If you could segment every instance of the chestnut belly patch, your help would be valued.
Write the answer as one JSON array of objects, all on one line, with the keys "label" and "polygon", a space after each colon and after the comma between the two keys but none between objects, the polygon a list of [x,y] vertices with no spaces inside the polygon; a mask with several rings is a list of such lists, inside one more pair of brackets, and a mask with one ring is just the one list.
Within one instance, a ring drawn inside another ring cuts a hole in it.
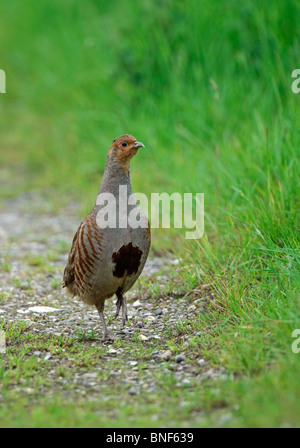
[{"label": "chestnut belly patch", "polygon": [[135,274],[138,270],[140,263],[142,252],[138,247],[134,247],[131,242],[127,244],[122,246],[119,250],[112,255],[112,260],[115,264],[113,275],[116,277],[122,278],[125,274],[126,271],[128,276],[129,275]]}]

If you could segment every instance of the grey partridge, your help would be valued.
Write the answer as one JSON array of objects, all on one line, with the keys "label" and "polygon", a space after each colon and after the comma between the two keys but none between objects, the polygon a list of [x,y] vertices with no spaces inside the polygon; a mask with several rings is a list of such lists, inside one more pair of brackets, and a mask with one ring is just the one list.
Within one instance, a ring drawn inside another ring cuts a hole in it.
[{"label": "grey partridge", "polygon": [[124,295],[134,284],[142,272],[149,252],[151,239],[149,222],[136,200],[132,192],[129,167],[131,159],[143,145],[132,136],[127,134],[119,137],[114,140],[108,151],[105,169],[95,205],[87,217],[83,220],[74,236],[66,267],[63,276],[63,285],[72,296],[77,296],[88,305],[96,305],[103,327],[103,340],[114,338],[109,334],[104,317],[104,308],[105,300],[117,294],[115,319],[122,307],[122,321],[124,326],[127,319],[127,305]]}]

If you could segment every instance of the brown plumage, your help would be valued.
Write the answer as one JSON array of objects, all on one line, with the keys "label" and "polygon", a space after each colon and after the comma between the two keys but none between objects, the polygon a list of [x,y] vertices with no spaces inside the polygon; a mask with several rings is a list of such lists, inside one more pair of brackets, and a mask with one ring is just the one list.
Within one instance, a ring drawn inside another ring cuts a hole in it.
[{"label": "brown plumage", "polygon": [[[139,148],[145,146],[132,136],[126,134],[114,140],[108,152],[106,166],[98,194],[98,198],[102,195],[110,195],[115,198],[116,216],[121,218],[116,220],[116,226],[99,227],[99,213],[103,212],[106,203],[101,203],[97,200],[92,210],[80,225],[73,239],[72,245],[64,272],[64,286],[72,296],[78,296],[87,304],[96,306],[104,329],[104,339],[111,338],[107,330],[103,314],[105,300],[116,293],[117,299],[116,304],[117,308],[115,318],[122,307],[123,326],[127,318],[127,308],[126,301],[123,295],[131,288],[141,273],[147,258],[150,246],[150,228],[149,223],[136,201],[132,199],[133,192],[131,188],[129,168],[131,158],[136,154]],[[138,212],[142,226],[133,229],[127,220],[133,208]],[[120,196],[120,188],[126,188],[126,200],[131,199],[124,215],[124,196]]]}]

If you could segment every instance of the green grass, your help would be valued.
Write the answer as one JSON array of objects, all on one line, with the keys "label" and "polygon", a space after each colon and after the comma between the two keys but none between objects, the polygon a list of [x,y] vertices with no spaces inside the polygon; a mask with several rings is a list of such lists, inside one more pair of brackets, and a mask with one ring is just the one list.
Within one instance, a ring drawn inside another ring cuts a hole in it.
[{"label": "green grass", "polygon": [[[0,96],[1,168],[1,197],[5,198],[31,188],[42,189],[47,200],[57,208],[74,198],[81,202],[83,215],[92,206],[103,169],[107,150],[114,137],[126,132],[133,134],[147,146],[132,162],[133,190],[143,192],[205,192],[205,235],[199,242],[186,242],[182,231],[153,230],[153,246],[155,251],[171,250],[184,260],[181,270],[182,286],[191,294],[200,297],[199,284],[208,283],[214,295],[208,310],[192,323],[203,335],[191,344],[217,365],[225,366],[233,374],[225,381],[203,388],[201,384],[193,391],[195,403],[176,418],[171,407],[185,398],[172,396],[163,424],[170,420],[175,426],[181,424],[178,418],[201,426],[218,425],[214,410],[218,401],[234,410],[234,417],[227,425],[246,426],[298,426],[300,416],[298,378],[300,356],[291,352],[292,330],[300,327],[299,270],[299,97],[291,92],[291,72],[298,67],[300,58],[299,37],[300,8],[297,0],[268,2],[208,1],[147,1],[77,2],[3,0],[1,4],[0,27],[0,68],[6,71],[8,93]],[[82,402],[75,411],[72,405],[46,401],[29,416],[18,402],[12,412],[3,407],[3,425],[28,426],[112,425],[117,426],[147,425],[149,415],[156,410],[151,398],[143,402],[144,397],[126,402],[117,416],[109,412],[115,398],[107,406],[109,418],[102,414],[95,416],[96,404]],[[38,267],[44,260],[31,258],[31,264]],[[193,409],[202,411],[200,421],[194,418]],[[153,283],[153,293],[160,294],[159,286]],[[189,325],[184,326],[177,331],[189,333]],[[7,417],[10,413],[18,417],[12,422]],[[2,268],[9,271],[9,263]]]}]

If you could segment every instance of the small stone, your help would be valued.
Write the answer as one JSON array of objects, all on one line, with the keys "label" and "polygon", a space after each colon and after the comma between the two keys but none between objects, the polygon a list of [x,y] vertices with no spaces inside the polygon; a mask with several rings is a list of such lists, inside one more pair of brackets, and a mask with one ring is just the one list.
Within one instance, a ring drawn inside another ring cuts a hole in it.
[{"label": "small stone", "polygon": [[19,309],[18,308],[17,313],[21,314],[25,314],[29,311],[25,310]]},{"label": "small stone", "polygon": [[185,356],[181,354],[175,356],[175,361],[176,363],[180,363],[185,360]]},{"label": "small stone", "polygon": [[219,378],[222,373],[223,373],[225,369],[221,367],[219,369],[217,368],[212,368],[202,374],[201,376],[204,378],[214,379]]},{"label": "small stone", "polygon": [[30,312],[28,311],[44,314],[42,313],[57,312],[61,311],[59,309],[46,306],[34,306],[27,309],[27,312]]},{"label": "small stone", "polygon": [[198,365],[201,367],[202,367],[206,365],[206,363],[204,359],[201,359],[198,361]]},{"label": "small stone", "polygon": [[141,322],[137,322],[135,326],[138,328],[143,328],[143,323]]},{"label": "small stone", "polygon": [[128,390],[128,393],[131,395],[138,395],[138,390],[136,388],[132,387]]},{"label": "small stone", "polygon": [[164,361],[168,361],[171,358],[172,354],[170,350],[167,350],[165,351],[161,354],[160,359]]},{"label": "small stone", "polygon": [[24,392],[30,394],[34,392],[34,389],[29,387],[27,387],[23,389]]},{"label": "small stone", "polygon": [[147,341],[149,338],[145,336],[142,334],[141,333],[138,337],[139,340],[142,341]]},{"label": "small stone", "polygon": [[191,304],[188,308],[188,312],[191,313],[195,312],[197,308],[196,306],[192,304],[192,306]]},{"label": "small stone", "polygon": [[98,375],[95,371],[94,373],[92,372],[90,373],[86,373],[81,375],[81,378],[86,380],[97,379],[98,377]]},{"label": "small stone", "polygon": [[114,354],[112,355],[117,354],[117,350],[116,350],[112,348],[111,348],[106,352],[109,354]]},{"label": "small stone", "polygon": [[136,361],[130,361],[129,364],[131,366],[135,366],[139,363]]},{"label": "small stone", "polygon": [[131,305],[135,308],[142,306],[142,303],[138,300],[137,300]]}]

